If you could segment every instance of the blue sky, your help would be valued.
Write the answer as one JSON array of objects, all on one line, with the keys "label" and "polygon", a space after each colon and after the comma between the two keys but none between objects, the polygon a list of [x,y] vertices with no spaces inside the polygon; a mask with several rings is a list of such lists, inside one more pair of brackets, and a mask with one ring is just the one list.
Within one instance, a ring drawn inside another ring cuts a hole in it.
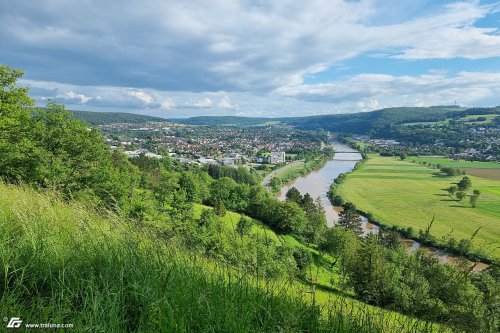
[{"label": "blue sky", "polygon": [[153,0],[145,2],[125,0],[119,2],[55,0],[19,1],[0,0],[0,63],[23,69],[25,74],[22,84],[31,87],[30,95],[41,105],[52,99],[65,104],[69,109],[130,112],[177,118],[202,115],[287,116],[359,112],[394,106],[424,106],[456,103],[466,106],[500,106],[500,1],[360,0],[254,1],[175,1]]}]

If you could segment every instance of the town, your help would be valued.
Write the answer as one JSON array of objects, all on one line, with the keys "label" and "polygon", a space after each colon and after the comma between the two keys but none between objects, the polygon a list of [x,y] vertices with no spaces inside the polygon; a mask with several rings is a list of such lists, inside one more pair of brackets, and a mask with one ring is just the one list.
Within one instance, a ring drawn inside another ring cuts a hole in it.
[{"label": "town", "polygon": [[136,157],[142,154],[148,157],[159,158],[167,156],[185,163],[205,164],[216,163],[224,165],[239,165],[256,166],[269,164],[276,165],[301,159],[319,150],[328,139],[327,134],[323,131],[302,131],[296,130],[289,126],[274,124],[252,127],[220,126],[205,126],[187,125],[164,121],[166,122],[150,122],[141,124],[115,123],[100,126],[100,130],[105,134],[107,144],[113,149],[121,150],[130,157]]}]

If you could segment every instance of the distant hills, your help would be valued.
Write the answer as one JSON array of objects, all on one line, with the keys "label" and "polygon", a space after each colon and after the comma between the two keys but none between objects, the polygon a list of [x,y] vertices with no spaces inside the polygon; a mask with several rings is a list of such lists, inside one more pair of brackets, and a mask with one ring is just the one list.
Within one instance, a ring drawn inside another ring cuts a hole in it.
[{"label": "distant hills", "polygon": [[323,115],[300,117],[268,118],[248,118],[244,117],[212,116],[195,117],[184,119],[177,119],[176,122],[195,125],[232,125],[237,126],[260,125],[270,122],[279,122],[283,124],[291,125],[299,129],[310,130],[321,129],[338,132],[349,133],[365,133],[372,130],[386,127],[392,125],[410,122],[430,122],[444,120],[452,113],[457,112],[465,112],[467,109],[456,106],[434,106],[432,107],[408,107],[388,108],[375,111],[346,114]]},{"label": "distant hills", "polygon": [[94,125],[103,125],[115,123],[138,123],[157,122],[161,122],[166,121],[166,119],[157,117],[129,113],[115,112],[102,112],[80,111],[72,111],[76,117],[88,122]]},{"label": "distant hills", "polygon": [[[339,133],[364,133],[384,131],[392,126],[406,123],[423,122],[432,122],[441,121],[451,117],[480,114],[500,113],[500,107],[486,108],[467,108],[452,105],[448,106],[414,107],[403,107],[387,108],[375,111],[346,114],[323,115],[300,117],[262,118],[227,116],[204,116],[181,119],[168,119],[171,121],[184,124],[213,126],[218,125],[245,126],[253,126],[279,123],[293,126],[298,129],[307,130],[322,129]],[[126,113],[115,112],[109,113],[103,112],[73,111],[76,116],[93,124],[98,125],[123,122],[124,123],[139,123],[168,121],[167,119],[156,117]]]}]

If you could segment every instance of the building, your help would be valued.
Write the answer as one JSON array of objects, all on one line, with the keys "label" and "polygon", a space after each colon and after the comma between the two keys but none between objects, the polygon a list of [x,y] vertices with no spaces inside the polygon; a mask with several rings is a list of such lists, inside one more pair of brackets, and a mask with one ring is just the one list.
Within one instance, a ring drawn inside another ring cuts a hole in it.
[{"label": "building", "polygon": [[271,164],[284,163],[285,161],[285,152],[271,152],[268,158],[268,162]]}]

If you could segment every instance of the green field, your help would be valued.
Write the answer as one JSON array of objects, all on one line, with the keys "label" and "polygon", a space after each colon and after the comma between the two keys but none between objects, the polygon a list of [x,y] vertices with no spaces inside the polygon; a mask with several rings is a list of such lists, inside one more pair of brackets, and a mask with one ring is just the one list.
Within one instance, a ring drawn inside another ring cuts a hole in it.
[{"label": "green field", "polygon": [[435,169],[431,169],[421,165],[389,157],[370,155],[368,159],[360,169],[348,175],[346,179],[338,188],[338,193],[347,201],[353,202],[360,210],[372,213],[374,218],[387,226],[412,227],[416,231],[420,229],[425,229],[435,213],[435,222],[430,233],[438,237],[450,235],[456,239],[468,239],[477,228],[482,227],[474,241],[475,247],[487,249],[490,256],[496,257],[500,255],[500,234],[500,181],[481,178],[470,176],[474,189],[478,189],[482,192],[476,208],[471,208],[466,198],[462,203],[450,198],[444,189],[460,179],[460,177],[444,177],[437,174]]},{"label": "green field", "polygon": [[496,169],[500,170],[500,163],[496,162],[484,162],[474,161],[458,160],[454,160],[446,158],[412,157],[408,157],[408,160],[419,162],[424,162],[432,164],[439,164],[444,167],[450,167],[464,169]]}]

